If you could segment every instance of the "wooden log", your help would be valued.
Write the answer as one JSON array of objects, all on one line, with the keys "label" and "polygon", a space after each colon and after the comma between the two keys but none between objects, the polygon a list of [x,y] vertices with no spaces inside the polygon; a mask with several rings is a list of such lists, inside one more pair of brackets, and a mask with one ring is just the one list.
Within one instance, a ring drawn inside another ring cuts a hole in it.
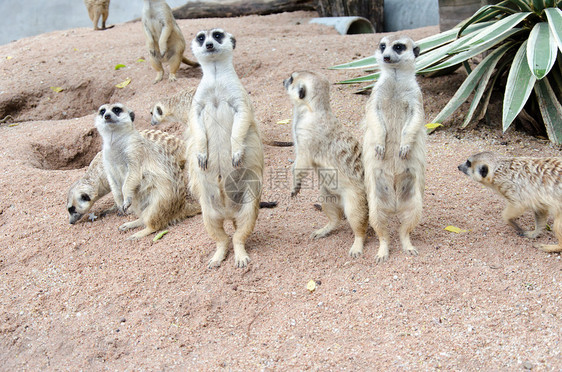
[{"label": "wooden log", "polygon": [[249,15],[265,15],[292,11],[303,10],[313,11],[316,10],[317,0],[250,0],[246,1],[242,0],[227,0],[219,1],[194,1],[173,9],[173,14],[176,19],[210,18],[217,17],[235,17]]},{"label": "wooden log", "polygon": [[318,0],[318,11],[321,17],[351,16],[360,16],[369,20],[375,28],[376,32],[383,32],[383,8],[384,0]]}]

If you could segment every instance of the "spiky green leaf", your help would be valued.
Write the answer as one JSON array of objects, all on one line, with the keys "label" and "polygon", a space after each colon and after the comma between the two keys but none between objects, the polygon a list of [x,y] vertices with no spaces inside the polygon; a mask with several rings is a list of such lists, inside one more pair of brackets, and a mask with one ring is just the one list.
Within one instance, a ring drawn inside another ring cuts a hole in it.
[{"label": "spiky green leaf", "polygon": [[380,74],[380,71],[375,73],[356,78],[345,80],[338,83],[343,84],[349,84],[360,83],[364,82],[375,81],[379,78]]},{"label": "spiky green leaf", "polygon": [[527,61],[533,75],[539,80],[548,74],[556,61],[558,49],[555,41],[550,32],[548,23],[544,22],[539,22],[533,28],[529,36],[527,46]]},{"label": "spiky green leaf", "polygon": [[508,1],[518,7],[521,11],[525,11],[529,12],[533,10],[532,9],[529,4],[528,1],[522,0],[510,0]]},{"label": "spiky green leaf", "polygon": [[503,113],[502,120],[504,133],[507,130],[526,102],[535,84],[536,78],[532,73],[527,62],[526,51],[528,41],[526,39],[520,47],[515,56],[508,75],[503,104]]},{"label": "spiky green leaf", "polygon": [[464,81],[455,94],[441,111],[432,121],[435,123],[441,123],[447,118],[466,101],[481,79],[485,76],[487,76],[487,81],[492,73],[494,68],[499,60],[512,45],[511,43],[502,46],[498,48],[484,59],[472,72]]},{"label": "spiky green leaf", "polygon": [[556,96],[547,78],[540,80],[535,84],[535,90],[540,109],[545,125],[549,139],[554,143],[558,144],[562,144],[562,106]]},{"label": "spiky green leaf", "polygon": [[514,28],[529,15],[532,13],[530,12],[524,12],[520,13],[513,14],[501,20],[496,22],[492,25],[481,30],[475,36],[471,38],[470,43],[471,46],[481,45],[481,44],[485,43],[492,38],[495,38],[507,33]]},{"label": "spiky green leaf", "polygon": [[370,56],[359,60],[330,67],[329,69],[361,69],[372,68],[377,65],[377,62],[375,57],[374,56]]},{"label": "spiky green leaf", "polygon": [[559,49],[562,53],[562,10],[555,8],[549,8],[544,11],[547,17],[549,28],[554,39],[555,39]]}]

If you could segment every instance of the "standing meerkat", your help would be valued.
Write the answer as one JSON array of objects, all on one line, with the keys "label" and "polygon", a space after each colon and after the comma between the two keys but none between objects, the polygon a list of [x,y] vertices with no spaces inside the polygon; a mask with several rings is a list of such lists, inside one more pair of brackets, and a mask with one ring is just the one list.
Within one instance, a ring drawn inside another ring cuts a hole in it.
[{"label": "standing meerkat", "polygon": [[177,72],[182,62],[194,67],[199,65],[183,55],[186,47],[186,43],[180,28],[174,18],[170,7],[165,0],[144,0],[142,19],[143,27],[145,34],[147,47],[149,52],[149,57],[152,67],[157,71],[157,75],[154,81],[156,83],[162,80],[164,72],[162,62],[168,62],[170,68],[169,77],[169,81],[175,81]]},{"label": "standing meerkat", "polygon": [[229,238],[223,227],[225,219],[232,220],[235,228],[233,242],[236,267],[245,267],[250,260],[245,248],[245,241],[252,232],[256,222],[262,185],[264,161],[262,145],[250,98],[239,79],[234,69],[232,60],[235,41],[234,37],[220,28],[198,32],[191,44],[192,50],[202,68],[203,76],[194,96],[189,117],[188,158],[191,190],[199,199],[202,209],[204,223],[208,233],[216,242],[216,251],[209,263],[210,268],[220,266],[227,253]]},{"label": "standing meerkat", "polygon": [[[93,23],[94,30],[104,30],[108,28],[112,28],[113,26],[106,27],[106,21],[108,17],[109,10],[110,0],[84,0],[85,5],[88,11],[89,17]],[[97,27],[101,16],[101,28]]]},{"label": "standing meerkat", "polygon": [[[327,236],[340,222],[342,215],[345,215],[353,230],[355,237],[354,243],[349,251],[350,256],[357,257],[362,254],[368,222],[368,209],[364,185],[364,171],[361,159],[361,146],[355,138],[345,131],[331,111],[329,90],[330,86],[326,78],[309,71],[293,72],[290,77],[284,81],[284,86],[293,104],[293,117],[292,130],[296,156],[293,166],[294,187],[291,196],[296,196],[300,191],[302,180],[311,168],[318,173],[318,178],[321,188],[322,210],[330,220],[325,226],[312,234],[313,239]],[[327,180],[322,180],[323,170],[326,177],[334,177]]]},{"label": "standing meerkat", "polygon": [[389,239],[388,222],[390,217],[396,214],[400,220],[399,235],[403,250],[408,254],[417,255],[419,251],[412,245],[409,235],[421,220],[425,177],[426,138],[422,94],[415,77],[415,59],[419,53],[419,49],[409,37],[386,36],[382,39],[375,54],[378,63],[381,69],[381,74],[366,105],[365,126],[365,134],[363,144],[363,162],[365,169],[365,183],[369,207],[369,221],[379,238],[380,245],[376,258],[377,263],[388,259],[389,251]]},{"label": "standing meerkat", "polygon": [[[100,198],[110,193],[111,189],[104,170],[101,150],[94,158],[89,165],[83,177],[72,184],[67,194],[67,210],[69,214],[69,220],[70,224],[74,224],[84,216]],[[174,157],[181,169],[185,169],[185,142],[182,140],[168,133],[157,130],[144,130],[139,133],[144,137],[155,142],[169,155]],[[102,212],[102,216],[116,209],[115,206]]]},{"label": "standing meerkat", "polygon": [[[558,245],[536,245],[539,250],[546,252],[562,252],[562,158],[556,157],[537,158],[523,157],[513,158],[501,157],[492,152],[483,152],[470,156],[467,161],[457,168],[474,180],[493,190],[508,201],[502,215],[504,220],[509,224],[514,227],[518,234],[530,238],[536,238],[545,227],[549,213],[554,216],[553,229],[558,240]],[[535,218],[535,229],[531,231],[524,231],[514,220],[528,210],[532,210]]]},{"label": "standing meerkat", "polygon": [[161,146],[155,142],[143,137],[133,126],[134,114],[120,103],[101,105],[95,120],[95,124],[102,138],[103,166],[118,210],[124,213],[130,208],[139,219],[122,225],[118,228],[123,231],[144,226],[145,228],[130,237],[130,239],[138,239],[164,228],[169,224],[194,215],[200,212],[200,206],[190,198],[184,173],[176,158],[172,156]]},{"label": "standing meerkat", "polygon": [[151,111],[151,125],[156,125],[170,121],[178,121],[186,125],[188,121],[194,90],[192,89],[187,89],[181,91],[175,95],[157,102],[153,107]]}]

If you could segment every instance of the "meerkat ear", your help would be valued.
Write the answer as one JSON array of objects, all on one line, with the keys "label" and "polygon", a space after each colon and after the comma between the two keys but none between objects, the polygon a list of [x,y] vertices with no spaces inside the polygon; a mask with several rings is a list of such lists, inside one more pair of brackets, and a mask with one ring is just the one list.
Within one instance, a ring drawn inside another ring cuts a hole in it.
[{"label": "meerkat ear", "polygon": [[420,50],[419,46],[415,46],[413,49],[414,56],[417,58],[419,56]]},{"label": "meerkat ear", "polygon": [[478,170],[482,178],[485,178],[488,174],[489,170],[487,165],[484,165],[480,167],[479,170]]},{"label": "meerkat ear", "polygon": [[236,46],[236,40],[234,36],[231,36],[231,40],[233,48],[234,50]]},{"label": "meerkat ear", "polygon": [[304,99],[306,95],[306,88],[304,86],[300,86],[299,89],[299,97],[300,99]]},{"label": "meerkat ear", "polygon": [[130,111],[129,114],[132,122],[134,122],[135,116],[134,112],[132,111]]}]

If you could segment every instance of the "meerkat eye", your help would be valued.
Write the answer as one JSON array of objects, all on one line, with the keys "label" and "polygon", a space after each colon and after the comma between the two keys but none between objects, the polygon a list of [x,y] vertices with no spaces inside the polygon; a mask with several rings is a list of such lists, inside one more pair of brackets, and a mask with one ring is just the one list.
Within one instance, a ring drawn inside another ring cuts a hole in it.
[{"label": "meerkat eye", "polygon": [[466,165],[469,169],[472,165],[470,160],[469,160],[466,161]]},{"label": "meerkat eye", "polygon": [[123,110],[119,107],[118,108],[117,106],[112,108],[112,112],[116,115],[119,116]]},{"label": "meerkat eye", "polygon": [[158,105],[156,110],[158,115],[161,116],[163,115],[163,112],[160,106],[159,107]]},{"label": "meerkat eye", "polygon": [[82,201],[86,202],[91,201],[91,199],[89,195],[87,194],[81,194],[80,199]]},{"label": "meerkat eye", "polygon": [[104,115],[106,111],[106,110],[107,109],[103,108],[99,111],[99,115],[101,116],[105,116]]},{"label": "meerkat eye", "polygon": [[386,50],[386,45],[385,43],[381,43],[379,47],[382,53],[383,51],[384,53],[385,48]]},{"label": "meerkat eye", "polygon": [[214,32],[213,35],[213,37],[217,42],[222,43],[222,39],[224,38],[224,34],[220,32]]},{"label": "meerkat eye", "polygon": [[403,44],[399,44],[401,43],[393,45],[393,50],[398,53],[400,53],[406,49],[406,46]]},{"label": "meerkat eye", "polygon": [[197,35],[196,39],[198,44],[201,46],[202,46],[205,40],[205,36],[202,32],[201,34]]},{"label": "meerkat eye", "polygon": [[482,165],[484,166],[480,167],[479,172],[482,178],[485,178],[487,176],[488,172],[489,171],[487,166],[486,165]]}]

